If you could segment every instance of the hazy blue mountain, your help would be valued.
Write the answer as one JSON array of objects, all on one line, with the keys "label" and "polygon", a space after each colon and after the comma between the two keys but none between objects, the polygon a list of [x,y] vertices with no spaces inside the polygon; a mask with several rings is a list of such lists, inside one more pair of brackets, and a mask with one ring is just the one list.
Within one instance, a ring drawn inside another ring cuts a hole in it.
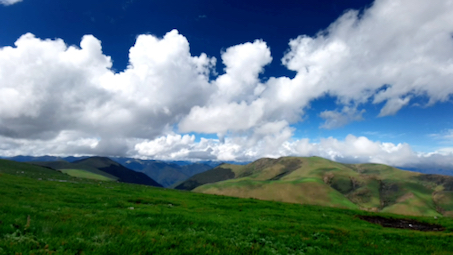
[{"label": "hazy blue mountain", "polygon": [[18,162],[23,162],[40,161],[45,162],[49,161],[53,161],[64,160],[60,157],[52,156],[39,156],[41,157],[28,156],[18,155],[18,156],[7,158],[5,159],[12,160]]},{"label": "hazy blue mountain", "polygon": [[69,156],[70,157],[65,157],[63,158],[64,160],[69,162],[73,162],[89,158],[88,156],[83,156],[79,157]]},{"label": "hazy blue mountain", "polygon": [[43,156],[31,156],[17,155],[19,156],[11,157],[2,157],[5,159],[12,160],[18,162],[33,162],[31,161],[39,162],[43,162],[56,161],[63,160],[68,162],[72,162],[88,158],[90,157],[86,156],[77,157],[71,156],[67,157],[47,156],[49,155]]},{"label": "hazy blue mountain", "polygon": [[414,172],[417,172],[425,174],[435,174],[442,175],[453,176],[453,170],[449,169],[431,169],[413,168],[401,168],[400,166],[400,169],[406,170]]}]

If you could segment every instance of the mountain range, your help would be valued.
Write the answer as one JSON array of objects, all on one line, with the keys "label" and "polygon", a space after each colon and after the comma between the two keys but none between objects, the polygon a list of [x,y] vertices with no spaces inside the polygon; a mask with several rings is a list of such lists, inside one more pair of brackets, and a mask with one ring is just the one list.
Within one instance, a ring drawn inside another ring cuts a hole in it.
[{"label": "mountain range", "polygon": [[426,174],[402,170],[389,166],[378,164],[344,164],[317,157],[283,157],[278,159],[264,158],[243,166],[228,164],[223,164],[215,168],[196,175],[175,187],[177,189],[203,193],[296,203],[311,204],[403,214],[433,216],[453,216],[453,177],[440,175]]},{"label": "mountain range", "polygon": [[[119,157],[112,157],[111,160],[116,162],[129,169],[145,174],[160,184],[164,187],[170,187],[183,181],[196,174],[203,172],[221,164],[223,162],[215,161],[202,161],[198,162],[184,161],[169,161],[147,160]],[[87,156],[79,157],[70,156],[72,157],[42,156],[37,157],[20,155],[15,157],[5,158],[6,159],[18,162],[33,162],[42,165],[48,166],[57,169],[61,169],[69,167],[65,162],[72,163],[91,158]],[[94,169],[90,168],[93,173],[96,172]],[[45,162],[53,162],[51,163],[43,163]]]},{"label": "mountain range", "polygon": [[[264,158],[245,165],[240,165],[225,163],[211,169],[209,165],[199,163],[179,164],[157,161],[151,161],[135,159],[118,159],[114,160],[103,157],[88,157],[69,162],[61,159],[54,161],[28,162],[30,164],[56,170],[72,176],[107,181],[115,181],[147,185],[160,187],[165,186],[194,192],[303,204],[308,204],[402,214],[432,216],[453,216],[453,177],[449,176],[430,174],[425,174],[398,169],[390,166],[378,164],[344,164],[317,157],[284,157],[276,159]],[[153,174],[165,181],[162,185],[155,179],[148,176]],[[48,161],[56,158],[47,157]],[[25,169],[21,164],[16,166]],[[135,171],[128,168],[135,168]]]}]

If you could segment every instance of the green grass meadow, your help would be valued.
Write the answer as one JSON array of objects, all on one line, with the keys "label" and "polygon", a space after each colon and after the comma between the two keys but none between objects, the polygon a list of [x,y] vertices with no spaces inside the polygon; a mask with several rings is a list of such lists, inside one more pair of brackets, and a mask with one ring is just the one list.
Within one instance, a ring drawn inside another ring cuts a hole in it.
[{"label": "green grass meadow", "polygon": [[76,178],[54,171],[37,167],[28,168],[23,164],[0,161],[0,254],[212,254],[453,254],[453,219],[446,217],[409,217],[383,213],[375,214],[387,217],[419,219],[424,222],[441,224],[447,229],[442,232],[425,232],[387,228],[360,220],[356,215],[376,215],[365,211],[246,199],[157,188],[147,186]]}]

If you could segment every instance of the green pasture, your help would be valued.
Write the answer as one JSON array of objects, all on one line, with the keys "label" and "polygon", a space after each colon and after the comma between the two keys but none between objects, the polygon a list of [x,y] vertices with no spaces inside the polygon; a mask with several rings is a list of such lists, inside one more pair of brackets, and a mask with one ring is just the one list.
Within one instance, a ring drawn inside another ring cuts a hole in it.
[{"label": "green pasture", "polygon": [[[366,211],[238,198],[165,189],[139,185],[75,178],[59,172],[19,163],[0,161],[0,254],[189,254],[453,254],[453,219],[446,217],[413,217],[382,213],[376,214]],[[446,228],[441,232],[430,232],[385,228],[359,219],[358,215],[380,215],[385,217],[418,219],[423,222],[441,224]],[[318,185],[317,181],[293,185]]]}]

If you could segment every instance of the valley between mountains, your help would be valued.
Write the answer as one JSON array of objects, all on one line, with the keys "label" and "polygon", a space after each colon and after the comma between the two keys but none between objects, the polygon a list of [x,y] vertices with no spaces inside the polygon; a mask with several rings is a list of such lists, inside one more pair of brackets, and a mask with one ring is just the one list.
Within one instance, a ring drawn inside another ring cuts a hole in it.
[{"label": "valley between mountains", "polygon": [[[68,170],[76,170],[98,175],[113,180],[129,183],[142,184],[161,187],[168,187],[183,181],[196,174],[210,169],[219,164],[214,162],[209,162],[214,165],[200,163],[184,162],[178,162],[182,165],[175,164],[175,163],[152,160],[143,160],[127,158],[114,158],[112,159],[104,157],[84,157],[80,159],[74,158],[49,158],[40,157],[36,158],[30,158],[26,159],[29,163],[50,168],[71,174],[78,174],[74,171],[68,172]],[[78,178],[85,175],[79,172]],[[45,161],[39,161],[42,159],[48,159]]]},{"label": "valley between mountains", "polygon": [[147,185],[151,186],[172,188],[194,192],[301,204],[308,204],[342,208],[420,216],[453,216],[453,177],[407,171],[380,164],[344,164],[317,157],[284,157],[277,159],[263,158],[246,165],[222,164],[212,168],[216,163],[199,163],[178,165],[174,163],[133,159],[111,159],[103,157],[90,157],[70,162],[63,160],[52,161],[30,162],[32,164],[47,167],[77,177]]}]

